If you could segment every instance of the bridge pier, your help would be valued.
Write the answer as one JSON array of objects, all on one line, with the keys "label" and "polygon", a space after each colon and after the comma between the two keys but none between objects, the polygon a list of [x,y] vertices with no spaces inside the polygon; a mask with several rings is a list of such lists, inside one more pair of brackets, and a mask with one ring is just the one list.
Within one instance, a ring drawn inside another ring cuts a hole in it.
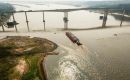
[{"label": "bridge pier", "polygon": [[26,11],[25,13],[26,22],[27,26],[28,32],[30,32],[29,23],[27,13]]},{"label": "bridge pier", "polygon": [[[12,13],[13,21],[13,22],[17,22],[15,20],[14,13]],[[16,32],[18,32],[18,30],[16,24],[14,25],[15,27]]]},{"label": "bridge pier", "polygon": [[45,18],[45,14],[43,10],[43,21],[44,27],[44,31],[46,31],[46,27]]},{"label": "bridge pier", "polygon": [[2,29],[4,33],[5,31],[4,26],[2,24]]},{"label": "bridge pier", "polygon": [[123,10],[122,17],[120,25],[121,28],[123,22],[125,13],[127,11]]},{"label": "bridge pier", "polygon": [[64,29],[67,30],[68,28],[68,12],[64,12],[64,19],[63,17],[64,25]]},{"label": "bridge pier", "polygon": [[104,14],[102,26],[104,29],[106,26],[106,25],[108,14],[108,10],[107,8],[104,12]]}]

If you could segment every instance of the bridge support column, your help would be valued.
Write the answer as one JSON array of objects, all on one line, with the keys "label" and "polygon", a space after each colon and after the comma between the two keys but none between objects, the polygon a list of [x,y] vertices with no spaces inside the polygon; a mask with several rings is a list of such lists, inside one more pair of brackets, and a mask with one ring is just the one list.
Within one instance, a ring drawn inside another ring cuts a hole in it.
[{"label": "bridge support column", "polygon": [[68,12],[64,12],[64,19],[63,17],[64,25],[64,29],[67,30],[68,28]]},{"label": "bridge support column", "polygon": [[[12,13],[13,21],[13,22],[17,22],[15,20],[14,13]],[[16,24],[14,25],[15,27],[16,32],[18,32]]]},{"label": "bridge support column", "polygon": [[45,13],[43,11],[43,21],[44,27],[44,31],[46,31],[46,27],[45,18]]},{"label": "bridge support column", "polygon": [[5,31],[4,26],[2,24],[2,29],[4,33]]},{"label": "bridge support column", "polygon": [[120,25],[121,28],[123,22],[125,13],[127,11],[123,10],[122,17]]},{"label": "bridge support column", "polygon": [[25,13],[26,21],[28,32],[30,31],[28,18],[27,13],[26,11]]},{"label": "bridge support column", "polygon": [[108,14],[108,10],[107,8],[104,12],[104,14],[102,26],[104,29],[106,26],[106,25]]}]

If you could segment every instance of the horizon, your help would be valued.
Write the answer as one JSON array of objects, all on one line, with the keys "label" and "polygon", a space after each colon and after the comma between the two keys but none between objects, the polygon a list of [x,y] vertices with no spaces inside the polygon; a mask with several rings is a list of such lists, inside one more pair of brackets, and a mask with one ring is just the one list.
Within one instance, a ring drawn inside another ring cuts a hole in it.
[{"label": "horizon", "polygon": [[[51,2],[50,1],[54,2],[57,1],[55,2],[60,1],[82,1],[80,2],[87,1],[125,1],[123,0],[37,0],[39,1],[35,0],[0,0],[1,1],[34,1],[39,2],[40,1],[45,2],[43,1],[47,1]],[[124,0],[126,1],[130,1],[130,0]]]}]

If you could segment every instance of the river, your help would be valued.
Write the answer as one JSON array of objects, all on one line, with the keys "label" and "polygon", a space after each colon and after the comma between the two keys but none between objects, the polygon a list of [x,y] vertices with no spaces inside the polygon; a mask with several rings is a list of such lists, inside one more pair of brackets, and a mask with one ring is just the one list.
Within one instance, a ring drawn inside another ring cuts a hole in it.
[{"label": "river", "polygon": [[[16,13],[15,16],[16,20],[20,23],[18,26],[18,30],[22,32],[23,33],[11,33],[9,32],[5,33],[1,33],[1,37],[12,35],[24,35],[30,36],[47,38],[47,39],[51,40],[59,45],[59,48],[55,51],[57,51],[61,54],[57,55],[51,55],[46,58],[45,62],[45,66],[47,73],[48,80],[130,80],[129,74],[130,76],[130,63],[129,65],[130,55],[128,54],[130,51],[130,43],[129,28],[122,28],[106,29],[87,31],[71,31],[79,38],[83,44],[82,46],[78,46],[74,44],[65,36],[65,32],[63,31],[57,31],[57,29],[60,29],[64,27],[63,22],[63,20],[64,14],[59,12],[46,12],[45,15],[47,32],[32,32],[26,33],[27,29],[25,19],[24,13]],[[97,27],[102,25],[102,21],[98,19],[102,14],[82,10],[80,11],[70,12],[69,15],[69,28],[84,29]],[[76,8],[78,7],[66,5],[52,4],[39,5],[34,3],[28,4],[30,3],[24,3],[24,6],[14,5],[16,8],[16,10],[28,10],[49,9],[70,8]],[[43,29],[42,17],[42,13],[28,13],[29,23],[31,30],[39,30]],[[111,26],[116,25],[117,27],[120,23],[120,21],[116,20],[113,16],[109,15],[107,25]],[[123,25],[129,25],[130,23],[128,22],[124,22]],[[9,31],[15,29],[5,29]],[[117,37],[114,36],[114,34],[117,34]],[[17,4],[21,4],[19,3],[14,3]],[[124,43],[122,42],[127,42],[128,43]]]}]

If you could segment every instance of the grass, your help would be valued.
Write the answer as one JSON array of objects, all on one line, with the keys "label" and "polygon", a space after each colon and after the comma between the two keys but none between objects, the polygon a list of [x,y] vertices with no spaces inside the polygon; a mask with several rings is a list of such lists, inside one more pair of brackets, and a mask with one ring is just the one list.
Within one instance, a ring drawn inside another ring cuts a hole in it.
[{"label": "grass", "polygon": [[38,54],[34,54],[36,55],[29,55],[25,56],[25,59],[29,66],[29,71],[25,74],[22,76],[22,80],[26,80],[30,79],[31,80],[35,80],[36,78],[40,80],[41,80],[38,69],[38,62],[41,56]]}]

